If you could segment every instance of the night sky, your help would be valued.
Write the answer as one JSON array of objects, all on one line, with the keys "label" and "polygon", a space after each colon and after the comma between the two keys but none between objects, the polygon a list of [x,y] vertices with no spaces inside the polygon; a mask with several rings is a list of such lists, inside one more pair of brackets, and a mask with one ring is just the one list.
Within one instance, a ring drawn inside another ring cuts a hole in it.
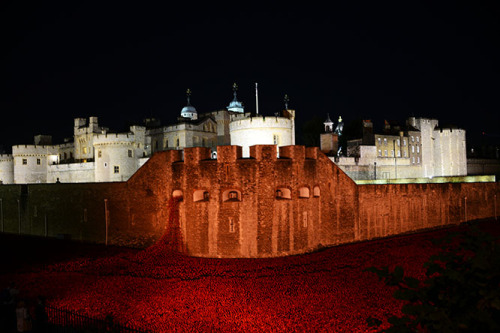
[{"label": "night sky", "polygon": [[146,117],[158,117],[164,125],[173,123],[186,103],[186,88],[192,89],[191,101],[200,113],[224,108],[232,100],[232,85],[235,81],[239,87],[238,96],[248,110],[255,110],[255,81],[259,86],[259,112],[269,116],[283,108],[283,95],[289,94],[289,106],[297,111],[297,128],[315,115],[325,119],[328,112],[334,121],[341,115],[346,123],[358,118],[371,119],[378,125],[385,119],[403,121],[410,115],[438,118],[441,125],[452,124],[466,129],[469,134],[499,135],[500,13],[493,1],[410,1],[380,2],[376,1],[315,4],[311,2],[291,3],[257,2],[224,4],[208,1],[201,5],[194,1],[178,5],[165,1],[160,5],[149,5],[142,2],[120,2],[112,3],[80,1],[48,2],[2,1],[0,21],[2,34],[0,106],[1,110],[0,143],[8,151],[12,144],[32,143],[34,134],[53,135],[54,143],[61,143],[64,137],[72,137],[74,117],[98,116],[101,125],[113,131],[124,131],[130,123],[139,123]]}]

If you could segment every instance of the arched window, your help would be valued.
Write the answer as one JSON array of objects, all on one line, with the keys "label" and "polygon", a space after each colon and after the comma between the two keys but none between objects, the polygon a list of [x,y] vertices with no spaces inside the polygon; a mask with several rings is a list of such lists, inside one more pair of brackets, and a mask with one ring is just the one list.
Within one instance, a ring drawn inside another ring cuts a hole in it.
[{"label": "arched window", "polygon": [[241,192],[235,189],[231,189],[223,192],[223,200],[224,202],[228,202],[241,201]]},{"label": "arched window", "polygon": [[320,190],[319,186],[315,186],[313,189],[313,197],[320,197]]},{"label": "arched window", "polygon": [[193,194],[193,201],[196,202],[205,201],[209,201],[209,192],[205,190],[195,190]]},{"label": "arched window", "polygon": [[172,194],[172,197],[178,199],[176,200],[182,201],[183,199],[183,194],[182,190],[174,190]]},{"label": "arched window", "polygon": [[310,196],[310,191],[308,187],[301,187],[299,190],[299,198],[309,198]]},{"label": "arched window", "polygon": [[281,187],[277,189],[276,188],[275,196],[276,194],[276,199],[286,199],[290,200],[291,198],[291,190],[285,187]]}]

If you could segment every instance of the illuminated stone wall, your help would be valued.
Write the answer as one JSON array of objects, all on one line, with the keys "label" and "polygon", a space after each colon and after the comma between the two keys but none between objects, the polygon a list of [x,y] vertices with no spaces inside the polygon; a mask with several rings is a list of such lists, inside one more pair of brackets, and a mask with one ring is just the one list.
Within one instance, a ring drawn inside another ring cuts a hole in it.
[{"label": "illuminated stone wall", "polygon": [[366,240],[460,223],[464,221],[496,216],[499,207],[497,198],[499,187],[497,182],[453,183],[433,183],[357,185],[338,167],[316,148],[297,146],[280,147],[280,158],[276,157],[276,145],[259,145],[250,147],[250,158],[242,158],[242,148],[238,146],[218,146],[217,159],[210,159],[210,148],[188,148],[184,152],[173,150],[155,153],[127,182],[72,184],[0,185],[0,196],[3,215],[2,226],[6,232],[55,237],[68,237],[79,240],[140,247],[151,245],[162,237],[166,229],[173,196],[182,197],[179,207],[181,240],[188,255],[211,257],[269,257],[305,253],[321,247]]}]

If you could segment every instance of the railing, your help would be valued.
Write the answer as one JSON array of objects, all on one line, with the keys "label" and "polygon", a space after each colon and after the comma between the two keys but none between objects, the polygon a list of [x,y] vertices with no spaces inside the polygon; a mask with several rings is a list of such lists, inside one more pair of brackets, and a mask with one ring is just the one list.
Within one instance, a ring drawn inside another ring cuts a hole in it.
[{"label": "railing", "polygon": [[114,322],[112,317],[110,316],[103,320],[94,318],[76,313],[72,311],[49,306],[45,306],[48,318],[47,332],[54,333],[102,333],[112,332],[115,333],[150,333],[147,331],[119,324]]}]

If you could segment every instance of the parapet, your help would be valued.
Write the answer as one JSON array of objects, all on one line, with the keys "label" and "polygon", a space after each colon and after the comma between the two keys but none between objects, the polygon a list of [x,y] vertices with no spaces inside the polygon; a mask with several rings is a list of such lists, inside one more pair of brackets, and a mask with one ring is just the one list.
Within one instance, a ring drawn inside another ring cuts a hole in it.
[{"label": "parapet", "polygon": [[272,160],[277,158],[277,146],[275,145],[255,145],[249,147],[250,153],[250,157],[259,160],[265,159]]},{"label": "parapet", "polygon": [[305,157],[308,159],[317,159],[318,157],[319,148],[317,147],[306,147]]},{"label": "parapet", "polygon": [[297,145],[288,145],[290,146],[285,146],[279,147],[279,154],[280,158],[286,158],[298,160],[304,160],[306,156],[305,150],[305,146]]},{"label": "parapet", "polygon": [[222,163],[223,162],[234,162],[238,159],[242,159],[242,147],[240,146],[231,145],[227,145],[225,146],[217,146],[217,161]]},{"label": "parapet", "polygon": [[184,162],[188,164],[196,164],[202,160],[206,160],[211,158],[211,149],[206,147],[194,147],[192,148],[185,148],[184,151]]}]

